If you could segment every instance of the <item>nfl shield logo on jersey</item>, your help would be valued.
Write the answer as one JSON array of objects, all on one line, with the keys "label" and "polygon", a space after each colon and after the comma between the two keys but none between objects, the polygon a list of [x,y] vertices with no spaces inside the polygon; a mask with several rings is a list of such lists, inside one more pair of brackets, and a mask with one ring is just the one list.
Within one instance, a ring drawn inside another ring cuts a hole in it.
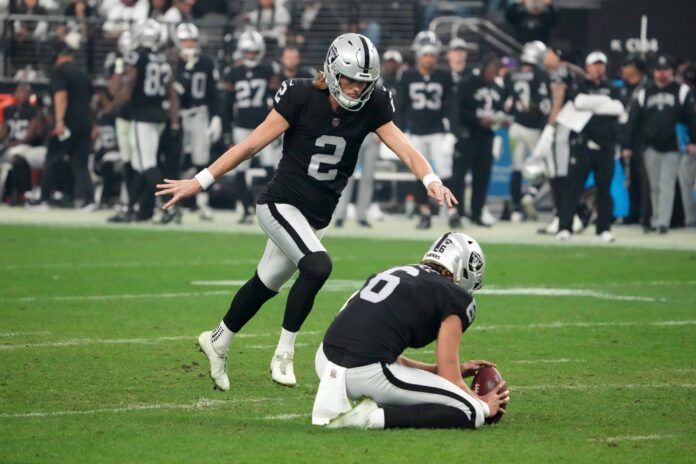
[{"label": "nfl shield logo on jersey", "polygon": [[340,119],[335,117],[332,121],[332,126],[334,127],[338,127],[340,123]]}]

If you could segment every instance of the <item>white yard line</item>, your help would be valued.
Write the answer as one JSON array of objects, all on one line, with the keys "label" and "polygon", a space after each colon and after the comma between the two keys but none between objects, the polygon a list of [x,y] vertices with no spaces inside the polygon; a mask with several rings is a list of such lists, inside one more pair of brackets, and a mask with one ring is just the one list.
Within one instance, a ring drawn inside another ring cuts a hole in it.
[{"label": "white yard line", "polygon": [[46,331],[35,331],[31,332],[8,332],[0,333],[0,337],[13,337],[31,335],[43,335],[50,334],[50,332]]},{"label": "white yard line", "polygon": [[[666,327],[676,327],[696,324],[696,320],[668,320],[666,321],[642,322],[560,322],[512,325],[491,325],[475,326],[470,330],[481,330],[485,331],[498,330],[524,330],[537,328],[548,329],[606,327],[641,326]],[[60,340],[56,341],[36,343],[8,344],[0,344],[0,351],[40,347],[63,347],[100,344],[141,344],[146,345],[169,341],[190,340],[196,340],[196,335],[184,335],[182,336],[167,336],[151,338],[105,339],[92,339],[88,338]],[[253,334],[242,334],[234,336],[242,338],[277,335],[277,333]],[[322,335],[323,331],[308,331],[300,333],[304,336]],[[245,348],[258,349],[265,349],[272,345],[252,345]],[[422,354],[434,354],[431,350],[417,351]],[[538,362],[530,359],[530,363]]]},{"label": "white yard line", "polygon": [[658,440],[662,440],[669,439],[673,437],[673,435],[667,435],[654,434],[650,435],[634,435],[622,436],[610,437],[594,439],[588,439],[588,441],[594,441],[610,443],[617,443],[623,441],[635,441]]},{"label": "white yard line", "polygon": [[138,411],[151,410],[198,410],[234,404],[257,403],[278,400],[270,398],[248,398],[225,400],[202,398],[194,402],[188,403],[155,403],[133,404],[112,408],[103,408],[87,410],[47,411],[40,411],[20,413],[0,413],[0,418],[37,418],[58,416],[81,415],[87,415],[107,413],[114,413]]},{"label": "white yard line", "polygon": [[[167,336],[151,338],[106,339],[92,339],[88,338],[74,339],[70,339],[50,342],[28,343],[23,343],[14,345],[8,344],[0,344],[0,351],[14,350],[28,348],[54,347],[59,348],[74,346],[94,345],[98,344],[115,345],[150,345],[164,342],[186,340],[196,342],[197,338],[195,335],[185,335],[183,336]],[[265,333],[261,334],[241,334],[235,335],[235,338],[253,338],[265,336],[277,336],[277,333]],[[277,345],[263,344],[256,345],[240,345],[245,349],[266,349],[275,348]],[[302,332],[302,336],[316,335],[321,333],[314,331]],[[303,343],[297,343],[296,346],[307,346]]]},{"label": "white yard line", "polygon": [[306,413],[295,413],[293,414],[289,414],[271,415],[262,417],[265,420],[291,420],[301,418],[305,418],[310,419],[312,414]]},{"label": "white yard line", "polygon": [[[182,262],[164,262],[154,261],[138,262],[131,261],[127,262],[96,262],[84,263],[74,262],[52,263],[14,264],[4,264],[0,265],[0,270],[44,269],[95,269],[108,268],[155,267],[180,266]],[[260,260],[257,258],[251,259],[244,259],[213,261],[186,261],[186,266],[208,266],[215,265],[228,266],[244,264],[256,264]]]},{"label": "white yard line", "polygon": [[[507,288],[493,287],[487,289],[483,289],[476,294],[502,296],[532,296],[555,297],[584,297],[607,300],[652,302],[665,300],[660,298],[626,295],[617,295],[585,289],[529,287],[513,287]],[[2,298],[0,302],[68,301],[104,301],[138,299],[176,298],[231,295],[230,290],[212,290],[197,292],[174,292],[127,294],[97,295],[75,295],[53,296],[18,297]],[[329,292],[353,291],[359,288],[365,282],[356,280],[330,280],[323,286],[322,291]],[[230,288],[240,287],[245,284],[247,280],[197,280],[190,283],[195,286],[220,286]],[[286,286],[291,285],[291,280]]]},{"label": "white yard line", "polygon": [[685,383],[681,384],[659,383],[653,384],[547,384],[520,386],[510,386],[510,391],[528,391],[551,390],[577,390],[581,391],[598,390],[610,390],[633,389],[662,389],[669,388],[692,389],[696,389],[696,384],[691,384]]}]

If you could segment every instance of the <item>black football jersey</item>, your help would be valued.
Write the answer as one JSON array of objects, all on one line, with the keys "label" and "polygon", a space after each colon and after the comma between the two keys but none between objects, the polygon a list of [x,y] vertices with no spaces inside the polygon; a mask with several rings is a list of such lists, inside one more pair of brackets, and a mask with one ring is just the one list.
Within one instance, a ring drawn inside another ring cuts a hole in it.
[{"label": "black football jersey", "polygon": [[549,74],[550,83],[554,84],[558,84],[564,86],[566,90],[565,93],[564,104],[570,99],[570,95],[575,87],[575,81],[572,75],[567,66],[562,65],[557,69]]},{"label": "black football jersey", "polygon": [[[121,61],[120,62],[119,66],[125,66],[125,58],[119,54],[114,54],[107,57],[108,63],[109,64],[105,64],[108,77],[109,76],[113,76],[116,72],[117,62]],[[127,120],[131,120],[130,111],[131,102],[129,100],[119,108],[117,112],[117,117],[121,119]]]},{"label": "black football jersey", "polygon": [[476,310],[475,301],[469,293],[427,265],[409,265],[391,268],[370,276],[360,290],[354,294],[329,327],[323,339],[324,350],[329,360],[344,367],[356,367],[377,362],[393,363],[407,348],[421,348],[436,340],[442,320],[451,315],[457,315],[461,320],[464,332],[475,319]]},{"label": "black football jersey", "polygon": [[546,124],[551,107],[549,80],[547,73],[537,68],[526,70],[520,69],[511,71],[505,76],[504,85],[506,96],[510,97],[512,105],[511,111],[516,123],[529,128],[542,129]]},{"label": "black football jersey", "polygon": [[216,84],[219,79],[219,74],[212,60],[208,57],[204,55],[200,55],[194,65],[189,69],[186,62],[180,59],[177,64],[177,69],[175,83],[175,87],[180,99],[180,107],[184,109],[197,107],[205,105],[209,110],[209,114],[216,114],[218,97]]},{"label": "black football jersey", "polygon": [[497,112],[502,111],[504,102],[504,90],[495,82],[487,82],[478,74],[473,73],[458,83],[457,95],[459,114],[460,133],[462,137],[467,138],[475,134],[479,136],[493,138],[495,133],[490,129],[480,126],[479,119],[483,117],[490,117]]},{"label": "black football jersey", "polygon": [[172,69],[165,54],[160,52],[153,52],[142,48],[138,50],[130,52],[126,58],[126,64],[136,67],[137,71],[137,79],[131,99],[131,115],[133,120],[147,122],[166,122],[167,116],[164,105],[167,95],[167,85],[173,77]]},{"label": "black football jersey", "polygon": [[271,65],[262,64],[253,68],[238,66],[232,68],[227,75],[227,86],[229,95],[228,99],[233,108],[228,108],[228,112],[234,110],[233,118],[235,126],[248,129],[254,129],[264,120],[270,111],[269,100],[269,85],[275,74]]},{"label": "black football jersey", "polygon": [[38,112],[36,107],[26,104],[21,106],[11,105],[4,108],[3,113],[3,120],[8,124],[9,130],[8,141],[11,142],[25,139],[31,120],[37,116]]},{"label": "black football jersey", "polygon": [[449,131],[450,108],[453,86],[452,78],[449,71],[437,68],[431,75],[423,75],[416,69],[409,69],[402,74],[398,92],[398,99],[399,109],[402,114],[400,120],[406,129],[415,135],[425,135]]},{"label": "black football jersey", "polygon": [[274,177],[259,198],[259,203],[288,203],[298,208],[314,228],[321,229],[328,225],[341,193],[355,168],[359,149],[366,135],[392,120],[394,108],[390,93],[382,87],[374,89],[371,97],[359,111],[348,111],[341,108],[335,113],[330,106],[328,90],[319,90],[312,86],[312,79],[293,79],[282,83],[274,98],[274,109],[287,120],[290,126],[284,134],[282,156]]}]

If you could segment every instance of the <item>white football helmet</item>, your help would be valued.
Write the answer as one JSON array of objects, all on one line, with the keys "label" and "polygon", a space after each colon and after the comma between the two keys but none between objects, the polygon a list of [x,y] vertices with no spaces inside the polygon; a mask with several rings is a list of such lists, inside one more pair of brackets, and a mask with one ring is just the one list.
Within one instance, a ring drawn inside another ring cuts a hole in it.
[{"label": "white football helmet", "polygon": [[548,169],[545,160],[540,157],[534,156],[527,158],[524,163],[522,173],[524,178],[529,181],[531,185],[536,186],[542,185],[548,177]]},{"label": "white football helmet", "polygon": [[546,45],[540,41],[533,41],[531,42],[527,42],[524,46],[522,52],[520,56],[520,60],[522,63],[529,64],[539,67],[543,67],[547,49]]},{"label": "white football helmet", "polygon": [[117,45],[117,49],[120,55],[124,57],[135,48],[135,45],[132,34],[130,30],[126,30],[122,32],[118,39]]},{"label": "white football helmet", "polygon": [[[177,46],[179,50],[179,54],[185,59],[188,60],[195,59],[200,52],[200,48],[198,44],[199,38],[199,29],[192,23],[180,23],[176,29],[176,36]],[[186,40],[191,40],[195,42],[194,47],[184,46],[180,43]]]},{"label": "white football helmet", "polygon": [[[330,92],[342,107],[350,111],[359,111],[369,99],[380,76],[380,62],[379,55],[375,47],[369,39],[361,34],[347,33],[336,38],[329,48],[324,65],[324,75]],[[340,81],[341,75],[351,79],[368,83],[361,95],[354,99],[345,94],[341,88]]]},{"label": "white football helmet", "polygon": [[[239,38],[237,45],[236,53],[241,59],[244,65],[249,68],[254,68],[261,62],[265,54],[266,46],[262,35],[258,32],[254,30],[249,30],[242,33]],[[255,53],[254,58],[249,58],[246,53]]]},{"label": "white football helmet", "polygon": [[415,53],[417,58],[425,54],[433,54],[438,55],[442,48],[441,42],[437,35],[432,31],[421,31],[416,36],[412,44],[411,48]]},{"label": "white football helmet", "polygon": [[151,18],[135,25],[133,29],[135,32],[137,44],[139,47],[143,47],[155,51],[159,50],[162,44],[162,27],[159,22]]},{"label": "white football helmet", "polygon": [[482,287],[486,266],[485,256],[476,240],[466,234],[449,232],[438,238],[431,246],[425,254],[420,263],[432,263],[441,266],[452,273],[453,282],[468,292],[478,290]]}]

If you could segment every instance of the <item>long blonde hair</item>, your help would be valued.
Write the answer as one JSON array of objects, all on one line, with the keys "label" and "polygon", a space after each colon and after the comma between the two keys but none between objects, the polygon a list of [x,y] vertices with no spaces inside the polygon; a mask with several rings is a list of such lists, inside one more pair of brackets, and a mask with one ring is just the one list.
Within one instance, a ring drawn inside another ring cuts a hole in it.
[{"label": "long blonde hair", "polygon": [[323,71],[320,71],[313,81],[312,83],[315,88],[321,90],[325,90],[329,87],[326,81],[326,76],[325,76]]}]

